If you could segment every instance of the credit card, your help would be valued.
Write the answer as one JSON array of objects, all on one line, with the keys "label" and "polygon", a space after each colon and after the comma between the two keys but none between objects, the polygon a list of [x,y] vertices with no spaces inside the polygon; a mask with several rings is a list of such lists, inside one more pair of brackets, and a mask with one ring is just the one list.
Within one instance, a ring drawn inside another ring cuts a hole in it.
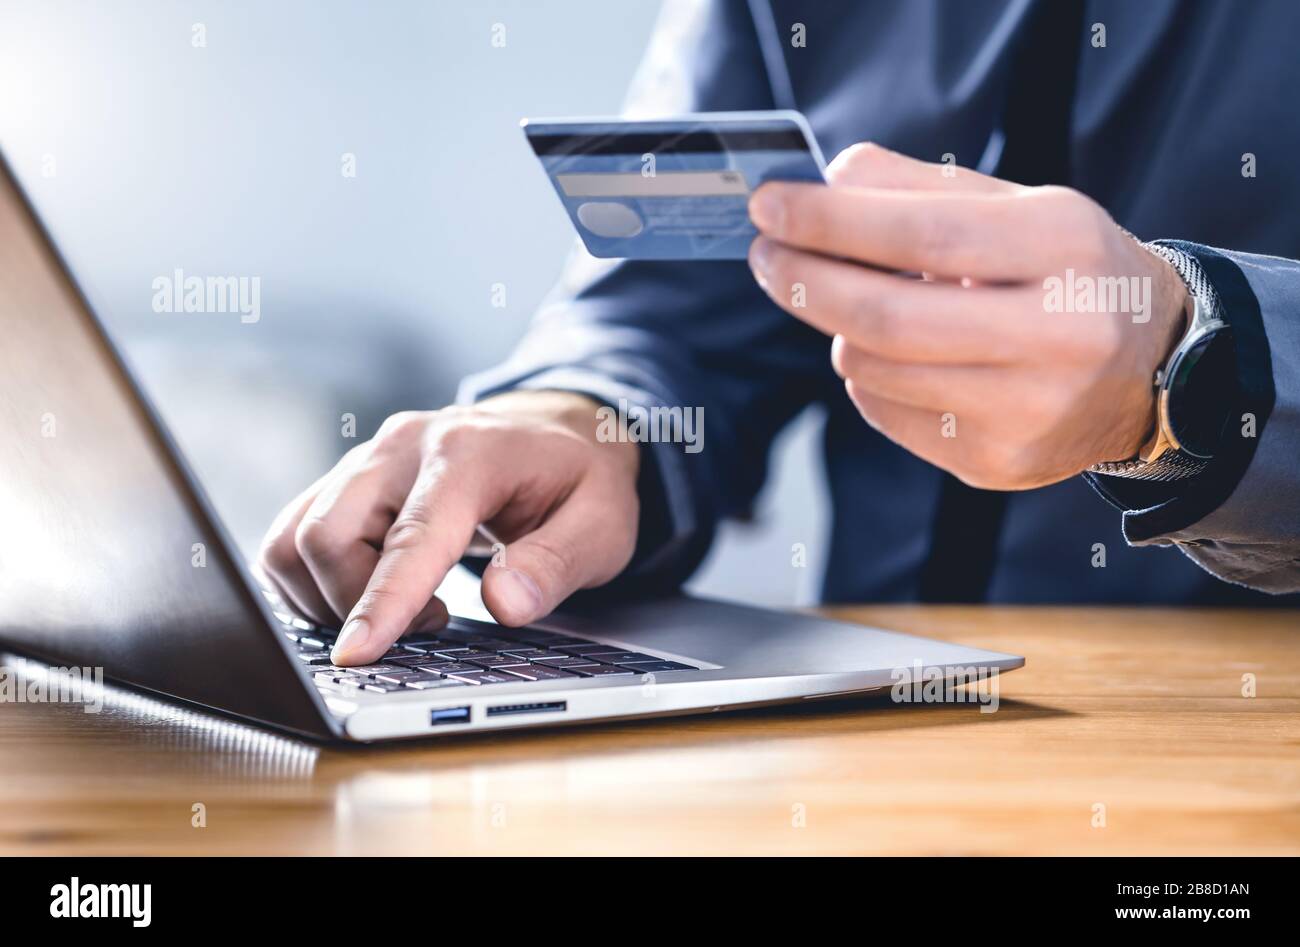
[{"label": "credit card", "polygon": [[595,257],[655,260],[745,259],[756,232],[748,217],[747,202],[752,191],[768,180],[824,182],[824,160],[806,119],[794,110],[733,113],[702,113],[652,120],[594,119],[524,119],[521,127],[588,251]]}]

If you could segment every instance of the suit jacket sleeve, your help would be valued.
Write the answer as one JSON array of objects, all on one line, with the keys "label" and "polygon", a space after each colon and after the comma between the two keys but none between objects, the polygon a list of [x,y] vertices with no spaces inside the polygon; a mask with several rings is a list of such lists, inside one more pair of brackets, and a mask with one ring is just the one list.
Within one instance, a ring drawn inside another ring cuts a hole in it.
[{"label": "suit jacket sleeve", "polygon": [[1236,383],[1221,394],[1236,403],[1210,469],[1184,484],[1146,484],[1119,478],[1088,475],[1096,488],[1123,510],[1125,537],[1134,545],[1177,544],[1184,553],[1220,579],[1274,593],[1300,591],[1300,261],[1226,251],[1178,241],[1166,241],[1197,258],[1221,298],[1225,318],[1232,327],[1236,352]]}]

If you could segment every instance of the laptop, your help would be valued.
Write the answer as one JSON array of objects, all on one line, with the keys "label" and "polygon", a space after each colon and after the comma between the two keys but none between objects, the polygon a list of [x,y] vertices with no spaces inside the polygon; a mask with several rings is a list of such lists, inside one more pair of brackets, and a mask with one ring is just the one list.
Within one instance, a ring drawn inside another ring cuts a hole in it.
[{"label": "laptop", "polygon": [[437,633],[403,639],[372,666],[341,669],[330,664],[329,649],[336,632],[297,617],[262,587],[233,544],[187,464],[78,288],[9,169],[0,157],[0,556],[0,644],[24,656],[58,667],[99,668],[107,680],[317,740],[371,742],[706,712],[870,692],[918,683],[988,679],[1023,665],[1023,658],[830,620],[685,596],[568,607],[533,626],[516,629],[459,616]]}]

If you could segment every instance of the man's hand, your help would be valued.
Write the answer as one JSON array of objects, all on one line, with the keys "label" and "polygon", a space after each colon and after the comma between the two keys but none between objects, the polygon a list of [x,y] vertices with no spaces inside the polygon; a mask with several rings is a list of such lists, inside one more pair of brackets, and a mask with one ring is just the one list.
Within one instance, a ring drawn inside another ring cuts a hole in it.
[{"label": "man's hand", "polygon": [[517,392],[472,406],[390,416],[373,439],[353,449],[327,474],[280,512],[263,544],[259,565],[293,607],[319,623],[332,627],[347,618],[333,653],[335,663],[352,665],[373,662],[405,631],[436,629],[446,623],[447,610],[433,593],[464,553],[481,523],[507,544],[496,552],[481,584],[484,603],[498,621],[514,627],[542,618],[575,590],[600,585],[615,577],[628,564],[635,546],[639,508],[635,486],[640,455],[636,444],[598,442],[596,404],[585,397],[555,392]]},{"label": "man's hand", "polygon": [[1091,199],[1063,187],[1024,187],[947,165],[925,164],[868,144],[854,146],[839,155],[827,172],[831,185],[767,183],[751,197],[750,214],[761,235],[751,248],[750,265],[764,291],[791,314],[832,336],[831,361],[863,418],[894,441],[972,485],[992,489],[1027,489],[1063,480],[1098,462],[1132,457],[1155,429],[1153,377],[1182,333],[1186,289],[1171,266],[1136,243]]}]

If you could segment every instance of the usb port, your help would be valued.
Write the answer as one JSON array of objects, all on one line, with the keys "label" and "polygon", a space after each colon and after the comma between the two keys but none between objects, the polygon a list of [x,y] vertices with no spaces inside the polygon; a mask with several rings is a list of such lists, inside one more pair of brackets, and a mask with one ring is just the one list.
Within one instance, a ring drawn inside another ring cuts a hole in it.
[{"label": "usb port", "polygon": [[567,709],[567,701],[555,701],[553,702],[540,702],[493,706],[488,708],[486,712],[488,717],[509,715],[562,712]]},{"label": "usb port", "polygon": [[448,708],[439,708],[431,711],[430,720],[431,725],[436,725],[460,723],[468,723],[470,719],[470,706]]}]

